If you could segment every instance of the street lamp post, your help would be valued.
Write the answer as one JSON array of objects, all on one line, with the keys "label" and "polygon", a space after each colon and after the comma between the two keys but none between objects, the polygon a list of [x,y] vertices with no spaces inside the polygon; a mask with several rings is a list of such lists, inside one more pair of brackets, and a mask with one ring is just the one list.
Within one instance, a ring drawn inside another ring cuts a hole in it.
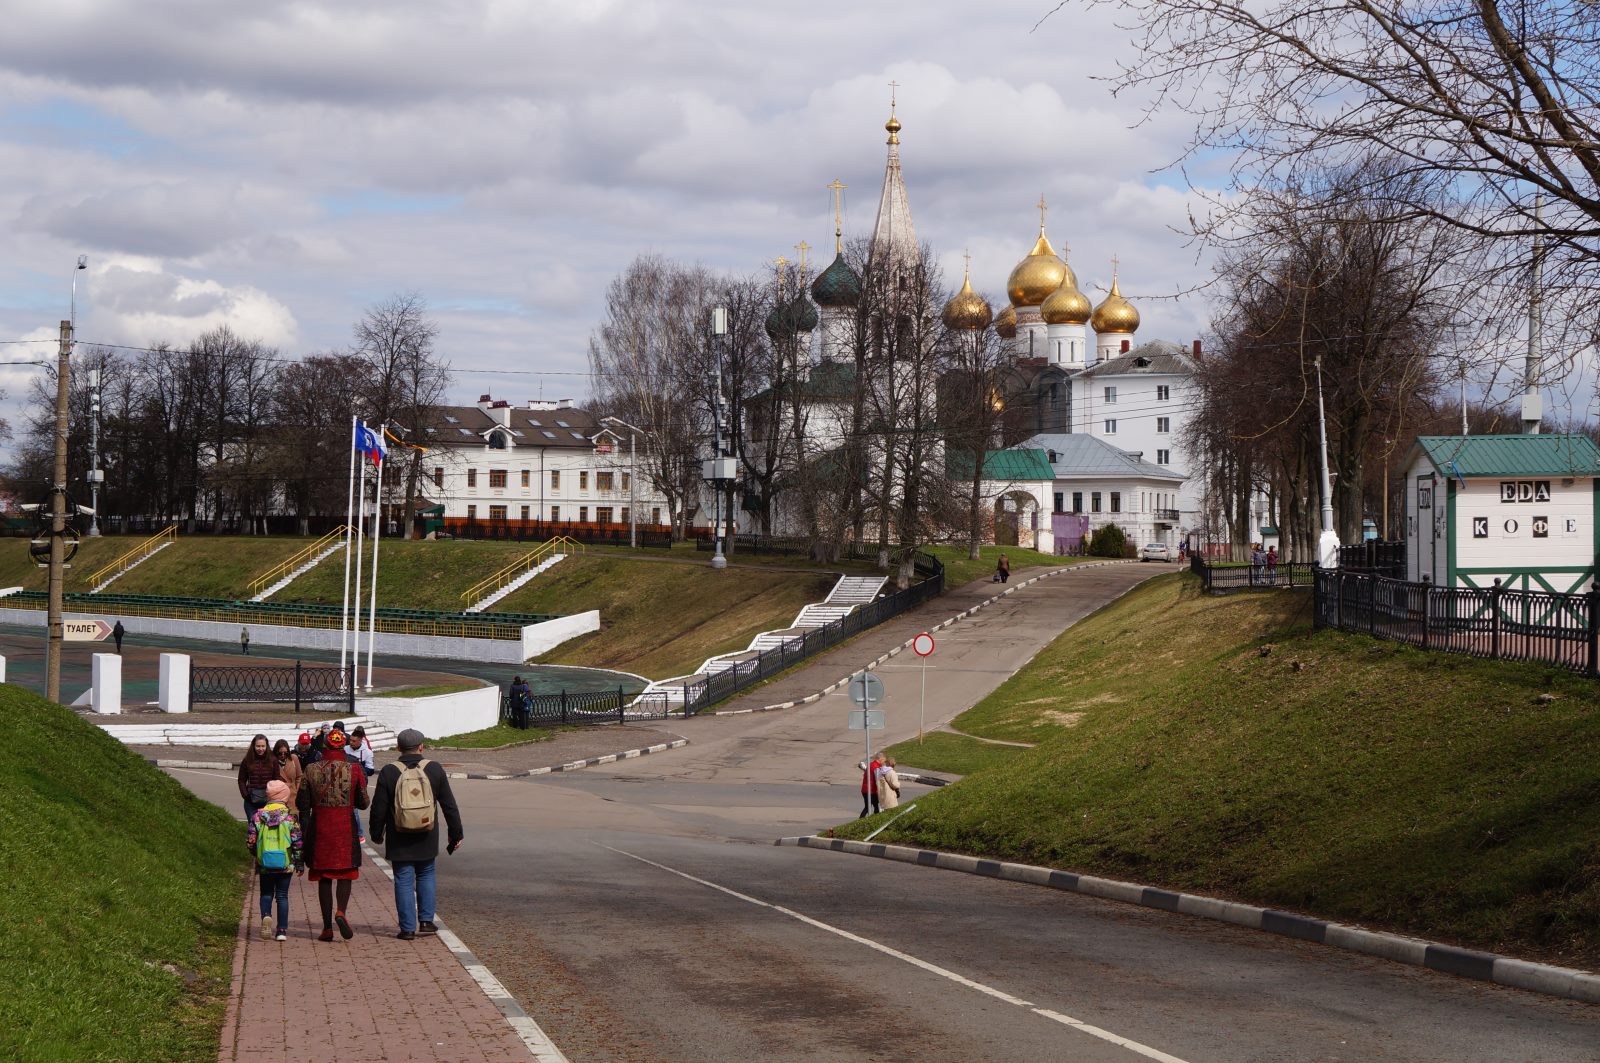
[{"label": "street lamp post", "polygon": [[1326,419],[1323,398],[1321,357],[1316,360],[1319,425],[1321,460],[1321,533],[1319,538],[1318,563],[1325,568],[1338,568],[1340,540],[1335,528],[1331,492],[1331,478],[1328,454]]},{"label": "street lamp post", "polygon": [[723,401],[721,388],[722,352],[728,329],[728,310],[718,306],[712,310],[712,338],[715,357],[714,380],[714,431],[711,461],[705,478],[712,483],[714,500],[714,520],[713,531],[714,553],[710,566],[716,569],[725,569],[727,562],[722,546],[722,483],[725,477],[722,431]]}]

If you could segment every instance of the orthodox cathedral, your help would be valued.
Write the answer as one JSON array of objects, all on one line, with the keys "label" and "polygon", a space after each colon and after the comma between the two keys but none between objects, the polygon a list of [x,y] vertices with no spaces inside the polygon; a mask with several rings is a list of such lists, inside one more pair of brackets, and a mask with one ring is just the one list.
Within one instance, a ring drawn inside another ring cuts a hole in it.
[{"label": "orthodox cathedral", "polygon": [[[1200,348],[1157,341],[1134,346],[1141,314],[1122,294],[1115,261],[1107,296],[1095,306],[1045,232],[1046,204],[1041,196],[1039,235],[1005,281],[1008,304],[998,313],[973,289],[969,271],[941,314],[943,326],[959,335],[993,329],[1002,351],[997,402],[1004,405],[1003,427],[984,456],[983,495],[993,509],[995,542],[1070,553],[1096,528],[1112,522],[1121,526],[1131,544],[1161,542],[1174,546],[1200,524],[1200,502],[1181,434],[1193,401],[1191,387]],[[820,453],[844,440],[857,387],[896,388],[893,351],[878,360],[889,368],[857,383],[855,352],[864,280],[844,257],[839,192],[844,186],[836,180],[830,187],[835,192],[835,259],[798,296],[773,310],[766,327],[775,342],[786,336],[814,355],[803,375],[809,446]],[[882,190],[867,254],[867,272],[900,287],[921,258],[900,160],[900,123],[891,106]],[[971,476],[973,455],[941,454],[949,477]],[[903,400],[931,401],[925,392]],[[917,390],[915,384],[901,382],[901,392]],[[880,481],[877,489],[892,492],[893,485]]]}]

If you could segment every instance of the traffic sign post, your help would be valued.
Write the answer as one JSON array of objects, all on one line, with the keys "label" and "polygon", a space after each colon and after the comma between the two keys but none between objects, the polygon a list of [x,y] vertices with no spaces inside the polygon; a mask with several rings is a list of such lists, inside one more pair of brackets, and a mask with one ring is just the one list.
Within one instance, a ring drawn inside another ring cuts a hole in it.
[{"label": "traffic sign post", "polygon": [[850,729],[861,729],[864,733],[867,764],[871,763],[871,730],[883,730],[886,726],[885,713],[881,710],[872,710],[871,706],[883,700],[884,688],[881,679],[870,671],[864,670],[851,677],[848,686],[849,696],[854,703],[862,707],[860,711],[851,711],[847,722]]},{"label": "traffic sign post", "polygon": [[914,637],[912,641],[912,649],[921,659],[922,664],[921,673],[921,703],[919,711],[919,722],[918,743],[922,745],[925,719],[926,687],[926,670],[928,657],[933,654],[935,647],[935,641],[930,633],[924,632]]}]

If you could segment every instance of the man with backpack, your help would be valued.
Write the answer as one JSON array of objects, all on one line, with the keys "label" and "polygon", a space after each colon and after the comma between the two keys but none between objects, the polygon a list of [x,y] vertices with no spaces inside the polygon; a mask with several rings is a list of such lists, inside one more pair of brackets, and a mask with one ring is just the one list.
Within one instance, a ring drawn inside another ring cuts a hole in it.
[{"label": "man with backpack", "polygon": [[398,734],[399,762],[385,765],[379,773],[370,811],[370,837],[374,844],[382,843],[393,872],[400,940],[413,940],[419,935],[437,934],[435,919],[435,864],[439,847],[438,813],[442,811],[447,829],[447,853],[453,854],[465,840],[460,815],[444,767],[423,757],[424,735],[412,727]]}]

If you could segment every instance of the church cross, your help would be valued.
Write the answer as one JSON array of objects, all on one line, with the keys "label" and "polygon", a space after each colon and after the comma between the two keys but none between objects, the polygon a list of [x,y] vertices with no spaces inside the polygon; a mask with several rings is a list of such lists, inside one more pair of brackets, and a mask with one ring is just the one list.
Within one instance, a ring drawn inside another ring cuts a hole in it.
[{"label": "church cross", "polygon": [[1047,210],[1047,206],[1045,198],[1042,193],[1037,206],[1040,212],[1041,223],[1041,236],[1045,231],[1045,222]]},{"label": "church cross", "polygon": [[896,105],[898,82],[893,80],[887,84],[891,89],[891,112],[894,112]]},{"label": "church cross", "polygon": [[802,278],[805,273],[805,259],[806,253],[812,246],[802,239],[797,245],[795,245],[800,254],[799,267]]},{"label": "church cross", "polygon": [[847,186],[837,178],[827,186],[834,194],[834,198],[836,229],[836,254],[842,254],[842,192]]}]

